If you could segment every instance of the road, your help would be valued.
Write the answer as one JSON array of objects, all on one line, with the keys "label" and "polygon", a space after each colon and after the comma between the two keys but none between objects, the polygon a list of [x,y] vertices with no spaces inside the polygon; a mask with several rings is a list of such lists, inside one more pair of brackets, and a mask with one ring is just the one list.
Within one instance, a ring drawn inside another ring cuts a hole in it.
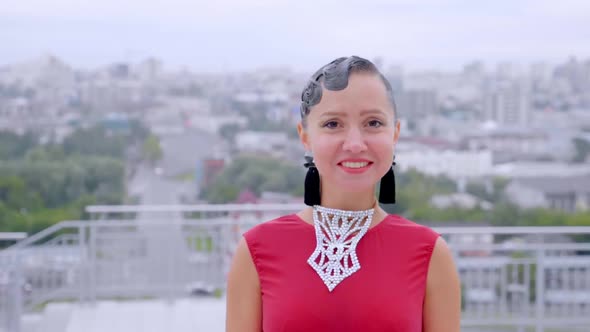
[{"label": "road", "polygon": [[[139,196],[141,205],[173,205],[182,203],[182,197],[195,197],[198,193],[195,183],[191,181],[183,182],[175,178],[180,175],[194,172],[196,166],[199,161],[217,154],[216,147],[220,146],[219,139],[209,134],[201,132],[186,132],[181,134],[168,134],[160,137],[160,143],[163,150],[163,157],[156,167],[145,165],[139,167],[134,177],[129,184],[131,192]],[[180,226],[183,216],[179,213],[142,213],[136,217],[142,224],[142,232],[148,243],[146,250],[151,262],[146,273],[149,277],[150,283],[168,285],[172,277],[185,285],[193,281],[189,279],[189,252],[186,245],[185,236]],[[223,329],[225,313],[224,308],[218,301],[213,301],[217,304],[211,307],[202,305],[193,308],[198,308],[202,310],[195,310],[185,318],[196,331],[214,331]],[[179,315],[179,319],[184,322],[183,315]],[[168,293],[161,296],[166,297]]]}]

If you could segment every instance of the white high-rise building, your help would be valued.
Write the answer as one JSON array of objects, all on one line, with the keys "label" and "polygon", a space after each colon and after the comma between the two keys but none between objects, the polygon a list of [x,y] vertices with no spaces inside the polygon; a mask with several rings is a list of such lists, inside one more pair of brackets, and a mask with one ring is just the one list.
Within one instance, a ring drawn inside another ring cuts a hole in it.
[{"label": "white high-rise building", "polygon": [[531,120],[531,109],[529,99],[529,95],[527,87],[525,83],[521,81],[509,81],[490,88],[485,95],[484,102],[484,112],[486,121],[492,121],[501,124],[521,126],[527,126]]},{"label": "white high-rise building", "polygon": [[438,108],[436,96],[436,92],[432,90],[411,90],[407,91],[404,91],[398,94],[396,103],[401,116],[411,119],[422,119],[428,116],[435,116],[438,112]]}]

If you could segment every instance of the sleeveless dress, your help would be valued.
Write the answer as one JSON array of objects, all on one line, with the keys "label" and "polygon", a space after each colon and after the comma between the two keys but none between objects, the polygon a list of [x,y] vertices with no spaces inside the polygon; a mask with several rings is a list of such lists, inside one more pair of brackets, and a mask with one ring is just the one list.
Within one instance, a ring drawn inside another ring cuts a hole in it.
[{"label": "sleeveless dress", "polygon": [[245,232],[244,236],[259,277],[262,297],[262,327],[265,332],[363,331],[422,332],[422,315],[427,273],[431,255],[439,234],[427,227],[415,223],[397,215],[389,215],[379,223],[371,227],[359,242],[356,251],[362,268],[338,284],[331,293],[307,260],[317,247],[314,226],[305,222],[294,213],[260,224]]}]

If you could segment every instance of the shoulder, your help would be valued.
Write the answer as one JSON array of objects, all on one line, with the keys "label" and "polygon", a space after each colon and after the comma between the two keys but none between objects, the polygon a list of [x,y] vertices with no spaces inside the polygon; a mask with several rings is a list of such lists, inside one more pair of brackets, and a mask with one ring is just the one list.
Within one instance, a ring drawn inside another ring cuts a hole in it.
[{"label": "shoulder", "polygon": [[459,277],[452,253],[444,239],[441,236],[436,242],[429,265],[427,278],[426,293],[424,304],[424,323],[425,331],[460,331],[461,302],[461,287]]},{"label": "shoulder", "polygon": [[430,262],[430,270],[434,272],[433,277],[435,281],[439,276],[440,274],[445,275],[453,274],[456,270],[454,260],[453,253],[446,242],[441,236],[436,241],[434,246],[433,251]]},{"label": "shoulder", "polygon": [[289,214],[271,220],[265,221],[254,226],[245,232],[244,231],[244,236],[247,240],[252,239],[254,240],[260,237],[270,236],[275,235],[279,233],[287,231],[292,228],[296,227],[300,227],[303,221],[299,220],[295,214]]},{"label": "shoulder", "polygon": [[267,221],[261,223],[254,226],[245,232],[244,232],[243,236],[248,246],[251,249],[261,243],[270,243],[279,241],[288,236],[296,234],[296,231],[309,228],[313,228],[313,226],[307,224],[294,214],[289,214]]},{"label": "shoulder", "polygon": [[440,236],[436,231],[429,227],[410,220],[398,215],[390,214],[383,220],[381,225],[377,225],[371,236],[379,238],[379,242],[387,243],[388,248],[397,252],[400,257],[405,257],[408,261],[421,262],[417,266],[425,273],[427,270],[430,259],[437,241]]},{"label": "shoulder", "polygon": [[420,240],[419,242],[426,242],[430,244],[433,249],[437,240],[440,236],[435,230],[429,227],[410,220],[402,216],[395,214],[389,214],[383,222],[385,221],[384,228],[395,232],[413,241]]},{"label": "shoulder", "polygon": [[242,331],[246,329],[250,331],[260,331],[261,317],[261,298],[260,283],[257,270],[244,239],[241,239],[238,244],[227,277],[226,298],[226,331]]}]

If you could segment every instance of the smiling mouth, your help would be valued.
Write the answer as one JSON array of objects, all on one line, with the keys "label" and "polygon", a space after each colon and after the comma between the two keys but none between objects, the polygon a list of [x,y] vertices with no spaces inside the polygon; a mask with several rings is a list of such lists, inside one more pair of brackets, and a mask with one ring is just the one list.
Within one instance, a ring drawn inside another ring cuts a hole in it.
[{"label": "smiling mouth", "polygon": [[370,162],[343,162],[340,164],[344,167],[353,169],[357,169],[366,167],[372,163]]}]

